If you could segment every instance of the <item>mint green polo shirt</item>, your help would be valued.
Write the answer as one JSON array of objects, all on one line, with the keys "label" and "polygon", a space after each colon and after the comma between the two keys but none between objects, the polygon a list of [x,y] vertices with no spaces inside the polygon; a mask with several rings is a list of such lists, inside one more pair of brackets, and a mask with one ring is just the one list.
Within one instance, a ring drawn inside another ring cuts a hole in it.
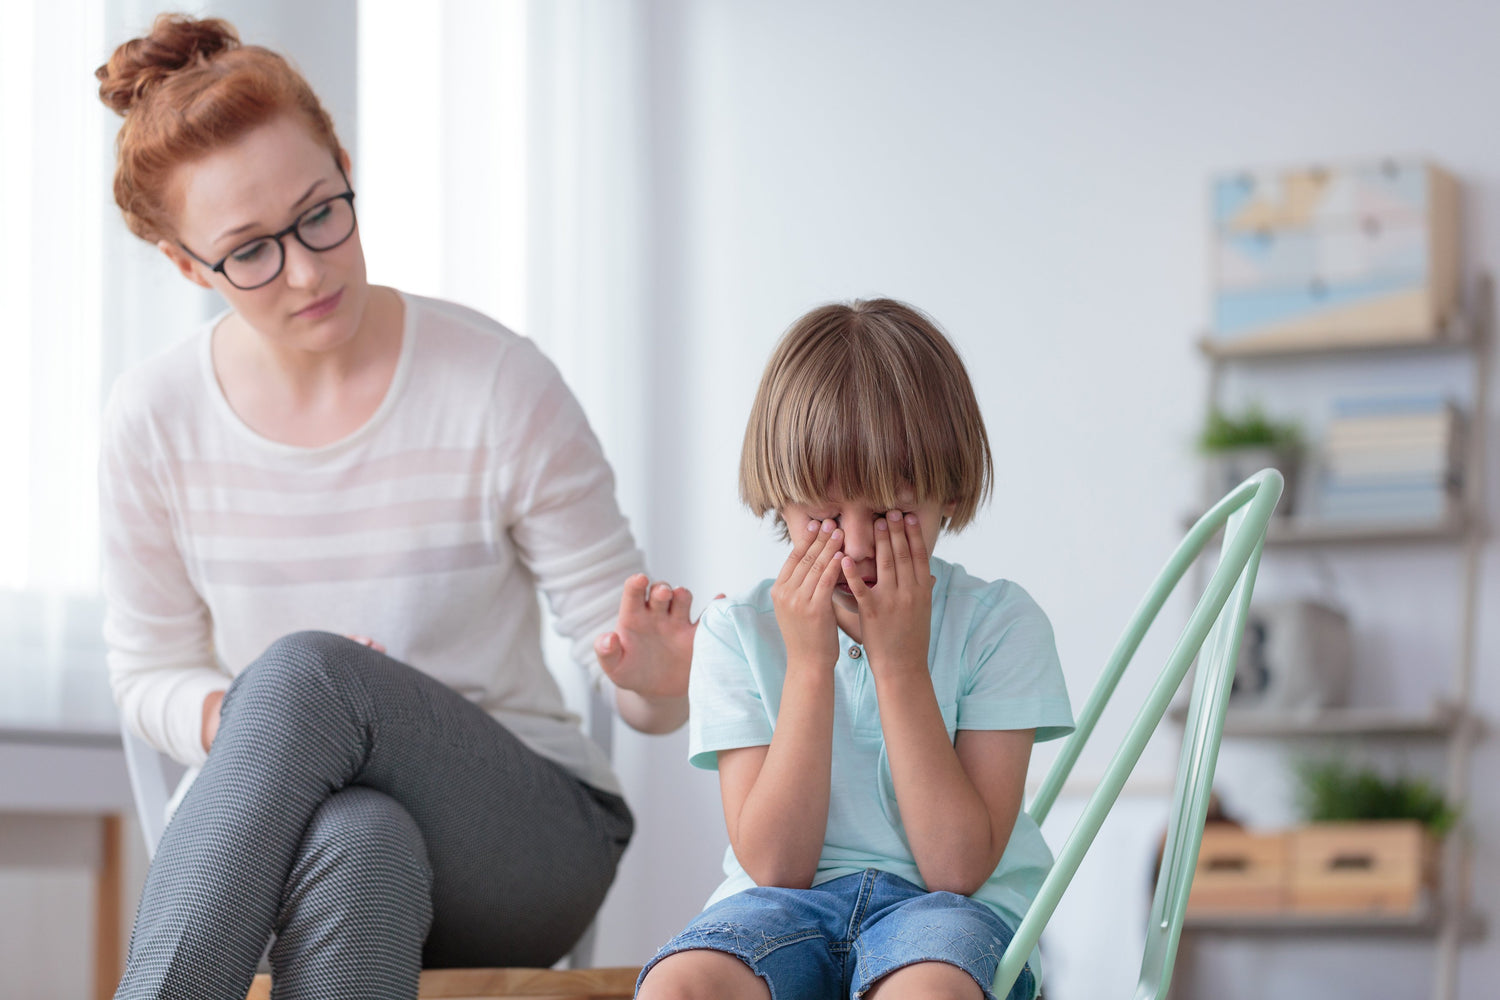
[{"label": "mint green polo shirt", "polygon": [[[958,730],[1035,729],[1037,743],[1071,733],[1073,719],[1050,623],[1030,595],[1012,581],[982,581],[955,565],[933,558],[934,587],[928,660],[933,686],[951,740]],[[860,646],[839,630],[840,657],[836,668],[830,805],[826,833],[814,884],[875,867],[924,886],[904,833],[882,733],[875,686]],[[689,761],[698,768],[717,769],[717,751],[769,744],[775,727],[786,669],[786,653],[766,579],[741,598],[715,601],[704,613],[696,635],[690,684]],[[993,908],[1014,929],[1030,904],[1052,864],[1052,856],[1035,823],[1023,811],[995,871],[972,897]],[[726,878],[707,903],[755,886],[730,848],[723,859]]]}]

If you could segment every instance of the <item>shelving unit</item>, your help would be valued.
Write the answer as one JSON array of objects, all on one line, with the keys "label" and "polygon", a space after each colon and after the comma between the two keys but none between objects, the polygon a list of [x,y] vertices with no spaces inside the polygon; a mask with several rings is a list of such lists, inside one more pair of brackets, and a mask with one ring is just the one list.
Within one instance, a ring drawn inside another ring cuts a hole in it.
[{"label": "shelving unit", "polygon": [[[1227,713],[1223,733],[1226,738],[1253,738],[1276,739],[1348,737],[1394,738],[1399,737],[1428,738],[1448,738],[1462,725],[1477,724],[1477,718],[1459,706],[1446,702],[1437,702],[1425,713],[1410,713],[1367,707],[1327,709],[1314,714],[1288,715],[1231,710]],[[1173,720],[1181,723],[1185,717],[1185,709],[1173,708]]]},{"label": "shelving unit", "polygon": [[[1336,523],[1312,519],[1301,513],[1274,522],[1267,538],[1267,559],[1276,558],[1276,552],[1317,547],[1457,546],[1459,563],[1459,633],[1449,690],[1425,711],[1369,707],[1334,708],[1307,715],[1272,715],[1230,711],[1223,730],[1226,739],[1287,740],[1364,738],[1429,740],[1441,743],[1446,751],[1445,796],[1462,810],[1467,800],[1472,750],[1483,724],[1472,710],[1480,560],[1487,533],[1483,500],[1495,289],[1487,274],[1474,283],[1465,311],[1435,338],[1397,342],[1311,344],[1303,347],[1247,350],[1205,340],[1198,345],[1209,363],[1209,407],[1219,406],[1230,366],[1255,366],[1271,378],[1275,368],[1311,360],[1400,359],[1442,353],[1467,355],[1473,378],[1466,423],[1465,467],[1460,501],[1451,517],[1428,523]],[[1450,1000],[1454,995],[1460,945],[1485,934],[1484,922],[1470,913],[1468,895],[1469,843],[1460,828],[1445,839],[1440,890],[1421,913],[1399,916],[1261,914],[1200,916],[1188,919],[1184,931],[1217,935],[1408,935],[1435,940],[1433,1000]]]},{"label": "shelving unit", "polygon": [[[1387,935],[1436,936],[1444,927],[1443,915],[1432,907],[1415,913],[1402,915],[1354,914],[1333,916],[1312,914],[1279,914],[1209,915],[1189,917],[1183,929],[1201,933],[1244,934],[1270,934]],[[1461,932],[1466,940],[1476,940],[1484,935],[1484,921],[1472,915],[1462,922]]]}]

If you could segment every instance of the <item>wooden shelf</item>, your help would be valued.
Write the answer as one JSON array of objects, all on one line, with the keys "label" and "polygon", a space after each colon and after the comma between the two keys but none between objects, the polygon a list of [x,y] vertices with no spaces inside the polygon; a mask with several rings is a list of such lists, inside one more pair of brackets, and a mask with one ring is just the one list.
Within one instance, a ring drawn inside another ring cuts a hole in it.
[{"label": "wooden shelf", "polygon": [[1367,521],[1336,522],[1300,519],[1294,516],[1272,521],[1267,536],[1267,545],[1284,546],[1411,542],[1455,542],[1465,538],[1470,527],[1464,517],[1456,515],[1435,522]]},{"label": "wooden shelf", "polygon": [[[1441,738],[1453,733],[1470,718],[1458,706],[1440,702],[1423,715],[1381,708],[1350,708],[1328,709],[1305,715],[1230,709],[1226,714],[1223,736],[1241,738],[1310,738],[1351,736]],[[1169,713],[1178,724],[1185,720],[1186,706],[1174,706]]]},{"label": "wooden shelf", "polygon": [[[1451,543],[1466,540],[1471,529],[1471,522],[1460,513],[1441,520],[1430,522],[1406,521],[1332,521],[1292,516],[1274,518],[1269,525],[1266,540],[1267,547],[1325,546],[1370,544]],[[1184,530],[1196,522],[1197,514],[1183,517]]]},{"label": "wooden shelf", "polygon": [[[1320,933],[1349,935],[1402,934],[1421,936],[1436,935],[1442,926],[1442,916],[1437,910],[1423,910],[1412,914],[1319,914],[1273,913],[1213,914],[1188,915],[1183,926],[1184,931],[1207,933],[1313,934]],[[1484,922],[1476,913],[1463,920],[1462,935],[1469,939],[1478,939],[1484,935]]]},{"label": "wooden shelf", "polygon": [[1473,328],[1460,317],[1456,317],[1437,333],[1415,331],[1404,335],[1373,336],[1365,341],[1356,339],[1311,341],[1302,344],[1269,346],[1219,341],[1206,334],[1197,341],[1200,352],[1210,359],[1218,361],[1231,360],[1237,361],[1274,360],[1368,356],[1385,356],[1448,350],[1467,350],[1474,346],[1476,339]]}]

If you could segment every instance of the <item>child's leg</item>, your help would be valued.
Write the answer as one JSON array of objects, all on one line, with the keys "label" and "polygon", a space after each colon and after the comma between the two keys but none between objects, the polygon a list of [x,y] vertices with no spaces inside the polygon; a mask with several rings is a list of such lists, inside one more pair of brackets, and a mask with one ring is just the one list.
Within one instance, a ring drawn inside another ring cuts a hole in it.
[{"label": "child's leg", "polygon": [[[871,894],[870,905],[855,935],[850,995],[857,1000],[895,1000],[906,997],[996,1000],[989,990],[1001,956],[1013,936],[1013,930],[990,908],[969,898],[946,892],[927,893],[919,886],[882,871]],[[1034,992],[1034,979],[1026,969],[1006,1000],[1030,1000]]]},{"label": "child's leg", "polygon": [[863,996],[868,1000],[896,1000],[919,997],[925,1000],[981,1000],[985,995],[971,975],[963,969],[941,962],[922,962],[897,969],[878,980]]},{"label": "child's leg", "polygon": [[695,1000],[699,998],[753,1000],[846,1000],[845,964],[851,946],[847,934],[858,921],[850,918],[857,905],[862,875],[852,875],[809,889],[758,887],[724,898],[701,913],[645,966],[636,995],[643,1000]]},{"label": "child's leg", "polygon": [[764,1000],[771,998],[769,987],[743,960],[727,953],[704,949],[694,949],[677,952],[666,957],[651,968],[637,989],[637,1000]]}]

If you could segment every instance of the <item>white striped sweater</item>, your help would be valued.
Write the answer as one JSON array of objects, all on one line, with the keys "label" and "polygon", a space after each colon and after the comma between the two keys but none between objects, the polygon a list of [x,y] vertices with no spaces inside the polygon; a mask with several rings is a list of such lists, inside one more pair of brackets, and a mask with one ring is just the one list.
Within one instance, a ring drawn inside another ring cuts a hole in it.
[{"label": "white striped sweater", "polygon": [[607,761],[583,735],[542,658],[537,590],[544,595],[579,664],[597,674],[591,640],[614,626],[622,581],[645,566],[614,497],[613,476],[578,404],[552,365],[531,342],[475,312],[441,301],[403,294],[405,317],[400,361],[385,399],[366,425],[340,441],[314,449],[262,439],[236,417],[218,387],[209,353],[214,319],[191,338],[117,379],[106,409],[100,472],[105,626],[111,684],[125,724],[182,763],[199,766],[205,758],[199,736],[202,703],[283,634],[308,629],[367,636],[487,709],[535,750],[597,787],[619,791]]}]

